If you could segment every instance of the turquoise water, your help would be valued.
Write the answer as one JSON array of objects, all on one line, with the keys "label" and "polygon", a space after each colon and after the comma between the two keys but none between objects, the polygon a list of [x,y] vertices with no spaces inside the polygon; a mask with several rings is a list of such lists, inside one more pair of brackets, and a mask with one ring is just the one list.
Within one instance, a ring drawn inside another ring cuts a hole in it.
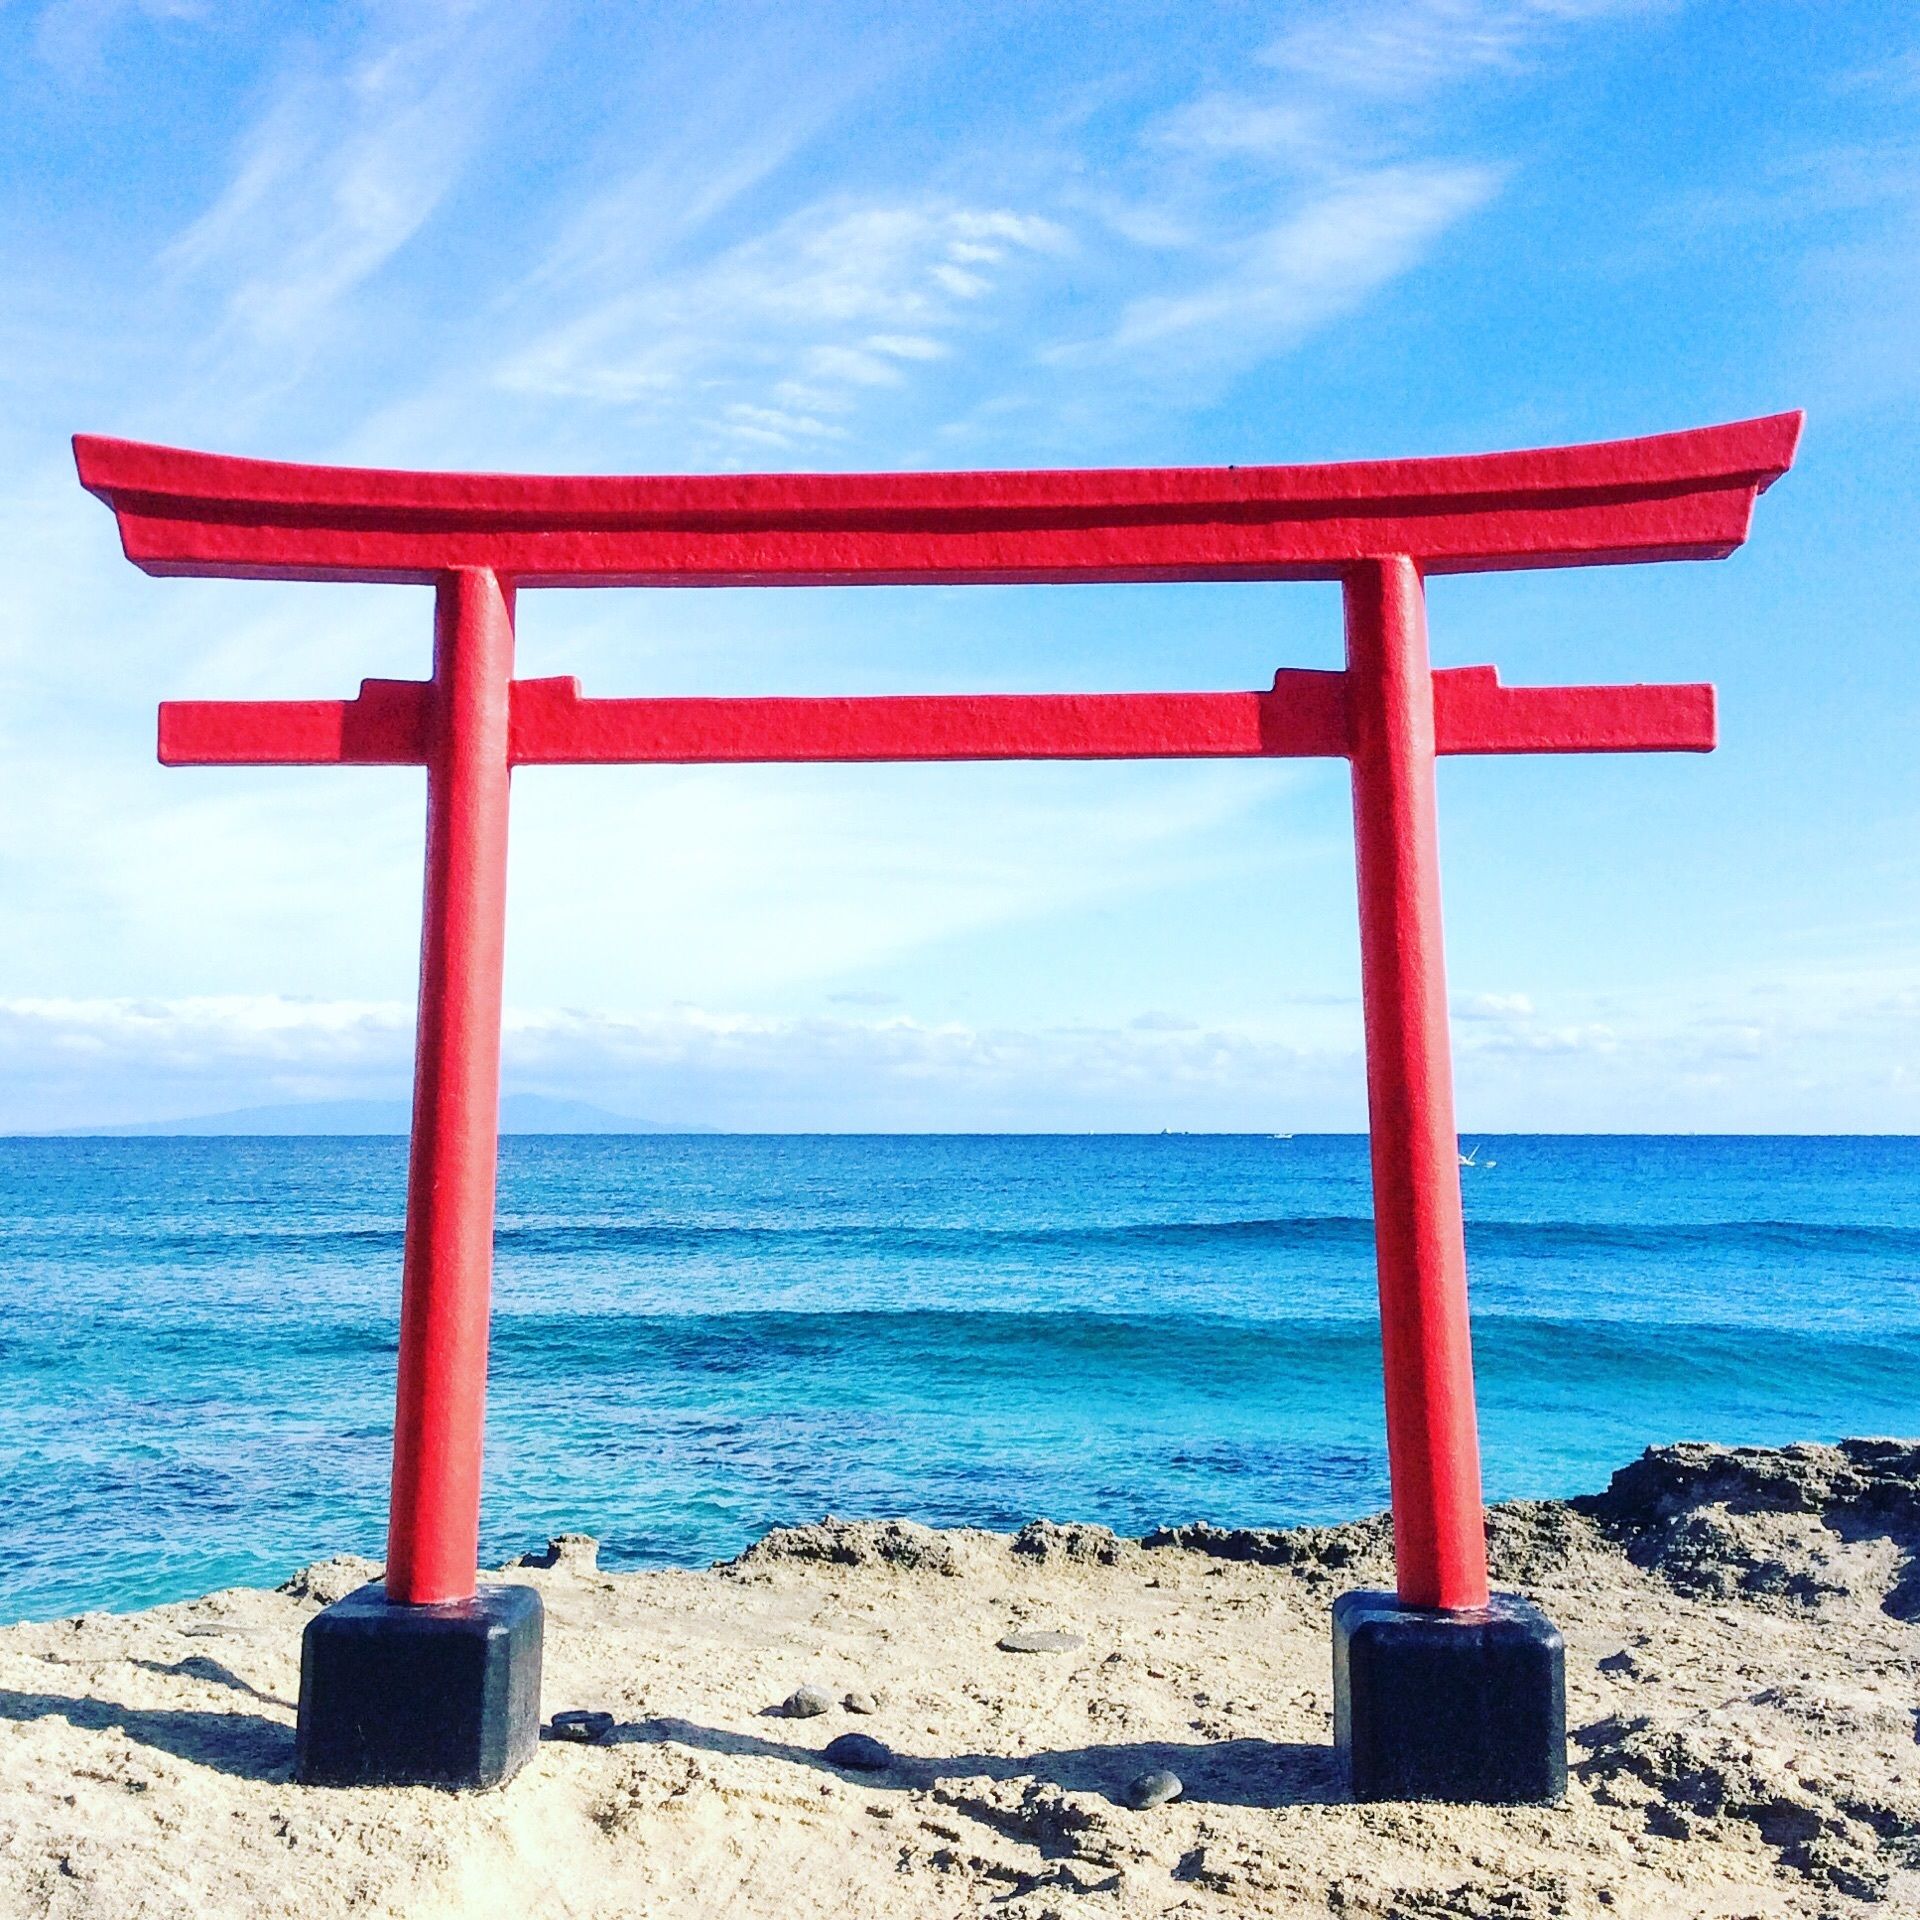
[{"label": "turquoise water", "polygon": [[[496,1561],[569,1527],[598,1534],[608,1565],[695,1563],[734,1552],[770,1525],[835,1511],[1009,1527],[1037,1514],[1103,1521],[1125,1531],[1196,1517],[1246,1525],[1340,1518],[1386,1498],[1365,1141],[1353,1137],[780,1137],[519,1137],[504,1144],[483,1554]],[[390,1139],[0,1140],[0,1620],[144,1604],[235,1582],[272,1583],[304,1559],[382,1549],[406,1147]],[[1517,1137],[1485,1140],[1465,1180],[1488,1492],[1495,1497],[1588,1489],[1646,1444],[1682,1437],[1755,1442],[1920,1431],[1920,1140]]]}]

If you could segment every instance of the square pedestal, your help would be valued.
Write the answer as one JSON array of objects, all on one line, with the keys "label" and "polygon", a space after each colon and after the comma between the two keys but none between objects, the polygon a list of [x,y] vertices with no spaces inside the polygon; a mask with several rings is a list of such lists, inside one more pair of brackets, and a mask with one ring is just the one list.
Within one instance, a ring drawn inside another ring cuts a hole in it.
[{"label": "square pedestal", "polygon": [[393,1604],[377,1582],[324,1609],[308,1622],[303,1637],[296,1756],[296,1777],[305,1784],[330,1786],[427,1785],[452,1789],[482,1789],[504,1783],[535,1753],[539,1736],[543,1609],[538,1593],[524,1586],[483,1587],[469,1600],[416,1606]]},{"label": "square pedestal", "polygon": [[1405,1607],[1390,1592],[1353,1591],[1338,1597],[1333,1612],[1335,1742],[1355,1800],[1422,1800],[1483,1803],[1554,1802],[1563,1797],[1566,1785],[1564,1646],[1560,1634],[1542,1612],[1517,1596],[1495,1593],[1486,1608],[1457,1612]]}]

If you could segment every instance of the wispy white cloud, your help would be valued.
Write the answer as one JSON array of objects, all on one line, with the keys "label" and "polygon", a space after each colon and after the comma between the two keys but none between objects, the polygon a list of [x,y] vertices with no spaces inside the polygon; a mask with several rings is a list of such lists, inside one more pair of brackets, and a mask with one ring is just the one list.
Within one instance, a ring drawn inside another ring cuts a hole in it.
[{"label": "wispy white cloud", "polygon": [[1452,1008],[1453,1019],[1469,1021],[1527,1019],[1532,1017],[1535,1010],[1532,997],[1521,993],[1477,993],[1456,1001]]},{"label": "wispy white cloud", "polygon": [[1862,412],[1910,401],[1920,390],[1920,146],[1909,113],[1896,112],[1878,133],[1863,112],[1849,139],[1787,153],[1729,179],[1678,191],[1649,214],[1632,250],[1633,263],[1665,270],[1677,252],[1694,261],[1747,256],[1762,248],[1780,266],[1782,304],[1800,320],[1808,339],[1805,402],[1824,413]]},{"label": "wispy white cloud", "polygon": [[1621,1046],[1620,1036],[1613,1027],[1597,1022],[1549,1023],[1527,1016],[1497,1022],[1471,1035],[1464,1050],[1470,1054],[1535,1056],[1545,1054],[1584,1054],[1614,1052]]},{"label": "wispy white cloud", "polygon": [[1058,223],[1035,213],[928,200],[814,204],[700,264],[656,275],[546,330],[507,359],[495,376],[504,389],[554,398],[596,400],[634,412],[690,415],[719,437],[784,448],[844,437],[843,420],[870,390],[900,387],[916,370],[948,357],[956,335],[979,325],[978,308],[1034,258],[1064,249],[1068,236]]},{"label": "wispy white cloud", "polygon": [[1213,85],[1151,118],[1123,181],[1084,198],[1085,211],[1134,253],[1112,314],[1074,339],[1056,341],[1041,357],[1056,369],[1139,369],[1138,399],[1182,403],[1218,390],[1225,379],[1295,349],[1418,268],[1444,236],[1499,194],[1512,168],[1504,157],[1464,157],[1462,128],[1446,106],[1472,76],[1517,73],[1575,27],[1658,9],[1665,0],[1356,0],[1351,4],[1304,10],[1227,85]]},{"label": "wispy white cloud", "polygon": [[851,37],[833,7],[757,10],[750,32],[716,30],[718,16],[680,11],[678,21],[655,20],[634,72],[616,55],[609,66],[628,110],[580,142],[564,190],[549,210],[542,244],[503,302],[508,313],[548,298],[576,308],[591,307],[651,280],[673,260],[699,259],[691,249],[731,221],[730,243],[768,227],[767,208],[792,203],[781,176],[807,170],[814,144],[838,129],[903,69],[932,60],[943,30],[905,8],[892,20],[869,16]]},{"label": "wispy white cloud", "polygon": [[205,21],[212,11],[209,0],[54,0],[41,8],[34,26],[35,47],[41,58],[67,75],[90,75],[99,68],[117,28],[132,17],[155,23],[179,23]]},{"label": "wispy white cloud", "polygon": [[[1352,314],[1425,261],[1439,240],[1501,191],[1504,158],[1463,156],[1440,97],[1469,74],[1515,69],[1576,24],[1644,7],[1636,0],[1381,0],[1313,14],[1244,62],[1238,81],[1156,109],[1128,133],[1058,123],[905,184],[793,196],[821,139],[843,121],[901,47],[833,67],[788,47],[799,87],[750,46],[739,75],[702,74],[703,112],[652,129],[642,157],[558,212],[552,244],[490,307],[484,331],[496,343],[437,393],[436,410],[449,421],[505,414],[570,447],[643,433],[660,464],[889,464],[928,444],[992,443],[1070,428],[1090,452],[1111,429],[1115,377],[1130,376],[1125,417],[1187,405]],[[417,444],[424,413],[402,401],[389,420]],[[393,433],[375,430],[352,457],[380,457]]]},{"label": "wispy white cloud", "polygon": [[1480,69],[1516,69],[1556,31],[1611,16],[1646,13],[1670,7],[1672,0],[1381,0],[1355,0],[1308,11],[1262,53],[1263,64],[1318,88],[1332,88],[1358,95],[1405,96],[1424,92]]},{"label": "wispy white cloud", "polygon": [[1745,172],[1737,181],[1693,187],[1672,196],[1650,214],[1647,223],[1657,236],[1695,246],[1731,235],[1746,238],[1758,230],[1776,235],[1784,228],[1805,228],[1817,222],[1830,228],[1837,217],[1913,209],[1920,200],[1920,145],[1904,126],[1897,137],[1877,141],[1864,138],[1840,145],[1827,145],[1782,156],[1765,167]]},{"label": "wispy white cloud", "polygon": [[240,142],[234,172],[216,200],[165,248],[161,262],[170,273],[220,286],[229,322],[245,338],[282,352],[311,344],[336,307],[418,233],[455,185],[489,125],[493,108],[514,70],[513,51],[540,9],[520,14],[468,0],[407,9],[409,30],[330,65],[311,48],[297,53]]},{"label": "wispy white cloud", "polygon": [[1213,156],[1226,155],[1285,160],[1318,160],[1325,149],[1330,129],[1325,106],[1298,100],[1264,100],[1226,92],[1211,92],[1167,112],[1149,131],[1149,138],[1165,146]]},{"label": "wispy white cloud", "polygon": [[1900,102],[1920,96],[1920,49],[1908,48],[1835,77],[1830,85],[1836,95],[1877,95]]},{"label": "wispy white cloud", "polygon": [[1436,96],[1476,74],[1518,72],[1568,29],[1615,15],[1652,12],[1664,0],[1354,0],[1350,3],[1300,10],[1294,24],[1263,48],[1235,83],[1210,88],[1158,115],[1146,131],[1150,146],[1240,167],[1265,165],[1304,173],[1366,164],[1447,130],[1435,124],[1431,109]]},{"label": "wispy white cloud", "polygon": [[[710,138],[692,124],[668,128],[649,157],[562,218],[556,241],[500,302],[496,332],[508,342],[474,382],[519,409],[599,414],[684,462],[851,462],[864,444],[878,463],[946,417],[948,434],[997,437],[1049,418],[1087,423],[1116,369],[1150,371],[1133,400],[1158,408],[1180,404],[1340,320],[1419,265],[1437,240],[1500,191],[1503,163],[1419,150],[1450,139],[1444,122],[1414,112],[1468,72],[1516,64],[1559,29],[1624,7],[1621,0],[1428,0],[1422,5],[1349,7],[1274,41],[1233,87],[1210,89],[1150,117],[1113,158],[1076,150],[997,157],[987,176],[1020,183],[999,201],[947,180],[915,190],[816,197],[769,220],[814,142],[872,78],[863,68],[806,89],[720,83]],[[1389,70],[1397,126],[1384,137],[1376,111]],[[1068,306],[1084,317],[1066,338],[1045,316]]]},{"label": "wispy white cloud", "polygon": [[1175,354],[1184,380],[1197,370],[1242,365],[1288,348],[1347,312],[1416,264],[1443,233],[1494,195],[1500,180],[1490,167],[1434,164],[1391,168],[1345,180],[1311,197],[1273,225],[1232,246],[1227,260],[1203,280],[1126,302],[1112,331],[1101,339],[1055,348],[1051,356],[1066,363],[1152,358],[1162,366]]}]

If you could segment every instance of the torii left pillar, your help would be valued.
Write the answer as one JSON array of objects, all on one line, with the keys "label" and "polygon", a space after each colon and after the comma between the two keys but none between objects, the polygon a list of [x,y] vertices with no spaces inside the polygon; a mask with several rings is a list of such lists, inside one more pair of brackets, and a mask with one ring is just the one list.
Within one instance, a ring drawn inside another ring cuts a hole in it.
[{"label": "torii left pillar", "polygon": [[532,1587],[476,1582],[495,1198],[510,771],[513,593],[490,569],[460,569],[437,580],[432,678],[425,688],[426,846],[413,1115],[411,1132],[388,1550],[384,1589],[369,1586],[314,1618],[304,1639],[296,1770],[309,1784],[489,1787],[510,1778],[537,1749],[544,1617]]}]

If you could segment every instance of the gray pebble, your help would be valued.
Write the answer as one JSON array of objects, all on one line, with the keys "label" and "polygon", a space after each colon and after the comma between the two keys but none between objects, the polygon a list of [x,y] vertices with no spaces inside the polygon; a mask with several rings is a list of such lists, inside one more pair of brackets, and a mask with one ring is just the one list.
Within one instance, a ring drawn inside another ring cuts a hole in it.
[{"label": "gray pebble", "polygon": [[1084,1636],[1059,1631],[1019,1629],[1004,1634],[997,1643],[999,1650],[1014,1653],[1068,1652],[1085,1646]]},{"label": "gray pebble", "polygon": [[850,1732],[836,1737],[824,1750],[824,1758],[832,1764],[847,1769],[866,1772],[882,1771],[894,1764],[894,1754],[884,1743],[864,1733]]},{"label": "gray pebble", "polygon": [[551,1736],[557,1740],[594,1744],[604,1741],[614,1725],[613,1715],[609,1712],[594,1710],[565,1710],[554,1714],[549,1724]]},{"label": "gray pebble", "polygon": [[842,1704],[847,1711],[855,1714],[870,1715],[877,1713],[880,1708],[880,1701],[876,1695],[864,1690],[852,1690],[845,1696]]},{"label": "gray pebble", "polygon": [[783,1704],[782,1711],[787,1718],[803,1719],[823,1715],[831,1710],[833,1702],[826,1689],[808,1682],[799,1687]]},{"label": "gray pebble", "polygon": [[1176,1800],[1183,1792],[1183,1784],[1175,1774],[1165,1769],[1153,1769],[1138,1776],[1126,1785],[1122,1797],[1128,1806],[1142,1811]]}]

